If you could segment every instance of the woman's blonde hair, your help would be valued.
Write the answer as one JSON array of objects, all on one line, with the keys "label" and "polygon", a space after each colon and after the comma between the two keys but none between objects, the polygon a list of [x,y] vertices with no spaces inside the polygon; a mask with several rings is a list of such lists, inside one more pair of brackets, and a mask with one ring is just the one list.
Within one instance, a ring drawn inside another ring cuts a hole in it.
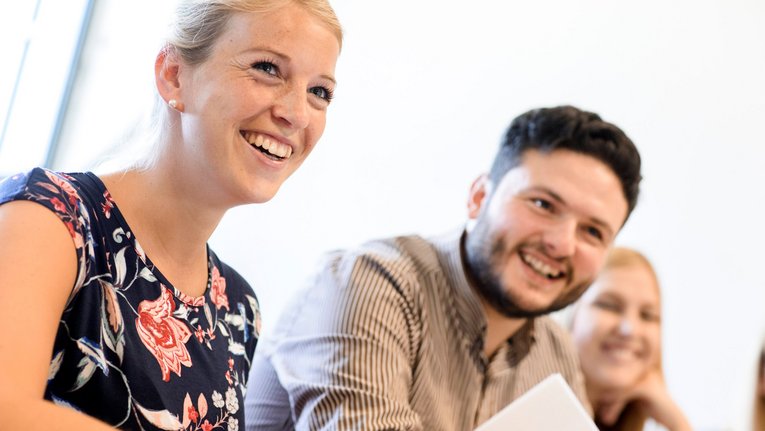
[{"label": "woman's blonde hair", "polygon": [[215,42],[224,31],[227,23],[231,15],[236,12],[253,13],[266,13],[291,4],[298,5],[321,21],[335,36],[342,47],[342,28],[334,11],[327,0],[187,0],[181,2],[176,10],[175,21],[172,26],[170,35],[167,41],[168,46],[173,48],[188,65],[196,65],[205,61],[210,55]]},{"label": "woman's blonde hair", "polygon": [[650,262],[644,255],[634,249],[623,247],[614,247],[609,251],[602,271],[618,268],[629,267],[639,265],[643,266],[650,273],[656,284],[658,287],[658,278],[652,264]]},{"label": "woman's blonde hair", "polygon": [[[328,0],[182,0],[177,7],[163,50],[175,52],[186,64],[193,66],[201,64],[210,57],[215,43],[224,32],[231,16],[236,13],[266,13],[290,5],[297,5],[318,19],[336,38],[340,47],[342,47],[343,33],[340,23]],[[168,108],[163,100],[157,93],[148,128],[148,139],[156,146],[169,122]],[[137,169],[148,169],[153,165],[159,152],[154,148],[133,166]]]},{"label": "woman's blonde hair", "polygon": [[[636,250],[624,247],[614,247],[609,253],[607,257],[602,271],[607,271],[612,269],[638,266],[648,271],[652,277],[657,287],[657,293],[660,297],[658,278],[652,264],[645,256]],[[600,430],[629,431],[642,431],[648,418],[635,403],[629,403],[622,411],[616,423],[610,427],[599,425]],[[663,371],[661,363],[661,355],[659,355],[659,361],[657,366],[663,379]]]}]

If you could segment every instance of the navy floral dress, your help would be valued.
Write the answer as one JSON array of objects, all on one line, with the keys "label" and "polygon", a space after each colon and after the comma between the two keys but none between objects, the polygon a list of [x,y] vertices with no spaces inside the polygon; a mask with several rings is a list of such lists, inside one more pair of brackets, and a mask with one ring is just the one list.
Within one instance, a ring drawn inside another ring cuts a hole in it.
[{"label": "navy floral dress", "polygon": [[76,248],[78,263],[77,277],[60,320],[52,354],[45,399],[97,418],[121,429],[138,430],[244,430],[243,399],[250,363],[256,347],[260,326],[260,314],[257,300],[251,288],[241,276],[221,262],[208,247],[208,285],[203,297],[192,298],[173,288],[145,254],[102,182],[92,173],[64,174],[38,168],[26,173],[7,178],[0,185],[0,204],[14,200],[34,201],[53,211],[67,227]]}]

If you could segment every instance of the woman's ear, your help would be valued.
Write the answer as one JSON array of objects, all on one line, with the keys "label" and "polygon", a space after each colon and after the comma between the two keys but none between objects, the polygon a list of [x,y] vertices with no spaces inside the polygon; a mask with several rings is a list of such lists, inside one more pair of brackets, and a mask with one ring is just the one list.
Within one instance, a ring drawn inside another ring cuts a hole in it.
[{"label": "woman's ear", "polygon": [[473,220],[477,219],[482,207],[486,202],[485,202],[491,191],[491,182],[485,173],[474,180],[471,186],[468,202],[468,215],[469,219]]},{"label": "woman's ear", "polygon": [[182,101],[180,91],[180,77],[181,63],[178,55],[175,49],[169,45],[165,45],[159,52],[155,60],[155,82],[160,96],[168,103],[175,100],[173,108],[182,111]]}]

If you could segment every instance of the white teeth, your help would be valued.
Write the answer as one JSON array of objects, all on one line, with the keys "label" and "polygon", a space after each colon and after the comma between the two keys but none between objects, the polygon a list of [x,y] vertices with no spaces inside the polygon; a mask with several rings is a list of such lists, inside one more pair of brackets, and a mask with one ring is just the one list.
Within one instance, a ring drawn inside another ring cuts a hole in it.
[{"label": "white teeth", "polygon": [[277,141],[272,140],[263,135],[252,132],[244,132],[243,136],[247,142],[266,151],[270,154],[282,158],[289,158],[292,153],[292,149],[290,146]]},{"label": "white teeth", "polygon": [[554,269],[548,265],[530,255],[521,253],[521,258],[535,270],[541,274],[547,277],[557,277],[562,273]]},{"label": "white teeth", "polygon": [[612,357],[619,360],[624,361],[634,359],[635,355],[631,350],[622,348],[612,348],[608,350],[608,354]]},{"label": "white teeth", "polygon": [[285,153],[284,146],[279,146],[274,149],[276,150],[275,154],[280,157],[283,157]]}]

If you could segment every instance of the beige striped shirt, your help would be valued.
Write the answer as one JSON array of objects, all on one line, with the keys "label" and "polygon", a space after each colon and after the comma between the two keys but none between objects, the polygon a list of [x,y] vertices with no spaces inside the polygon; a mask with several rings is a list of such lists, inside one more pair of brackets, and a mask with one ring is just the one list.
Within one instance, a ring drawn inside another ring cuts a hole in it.
[{"label": "beige striped shirt", "polygon": [[270,337],[260,341],[251,372],[245,409],[248,430],[388,430],[469,431],[486,420],[531,387],[553,373],[561,373],[586,406],[584,387],[575,352],[566,332],[546,316],[531,320],[488,359],[482,352],[486,321],[479,300],[466,281],[460,257],[460,231],[429,240],[414,236],[371,242],[352,252],[338,252],[330,255],[322,270],[288,308]]}]

